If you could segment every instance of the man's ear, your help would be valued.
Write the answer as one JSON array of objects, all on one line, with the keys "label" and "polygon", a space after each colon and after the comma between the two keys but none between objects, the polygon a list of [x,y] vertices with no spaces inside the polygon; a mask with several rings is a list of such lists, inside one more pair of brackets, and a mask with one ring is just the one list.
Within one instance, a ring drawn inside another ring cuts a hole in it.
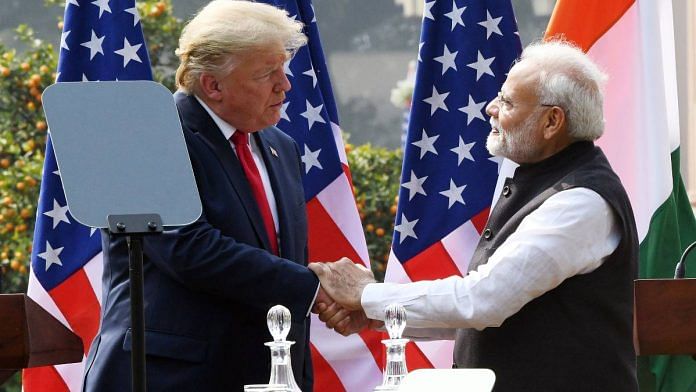
[{"label": "man's ear", "polygon": [[566,125],[566,120],[565,111],[561,108],[557,106],[552,106],[547,112],[544,123],[544,128],[543,135],[546,140],[552,139],[565,129]]},{"label": "man's ear", "polygon": [[210,100],[217,101],[222,100],[221,88],[220,84],[215,76],[206,72],[202,72],[199,78],[199,83],[200,91],[205,97],[201,98],[206,98]]}]

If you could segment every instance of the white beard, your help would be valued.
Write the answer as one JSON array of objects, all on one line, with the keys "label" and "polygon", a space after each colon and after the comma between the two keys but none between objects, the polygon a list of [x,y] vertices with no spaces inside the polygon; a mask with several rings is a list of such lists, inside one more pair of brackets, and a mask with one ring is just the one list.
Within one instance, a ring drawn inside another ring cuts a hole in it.
[{"label": "white beard", "polygon": [[491,155],[504,157],[518,163],[533,161],[539,151],[539,147],[533,135],[534,128],[535,128],[539,119],[539,114],[534,112],[519,126],[511,130],[506,130],[501,127],[496,119],[491,117],[489,121],[492,129],[486,141],[486,147]]}]

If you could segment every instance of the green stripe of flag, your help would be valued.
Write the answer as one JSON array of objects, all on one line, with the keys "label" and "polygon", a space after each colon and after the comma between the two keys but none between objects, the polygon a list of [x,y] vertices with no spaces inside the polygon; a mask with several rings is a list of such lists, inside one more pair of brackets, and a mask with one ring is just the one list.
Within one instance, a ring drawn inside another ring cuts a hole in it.
[{"label": "green stripe of flag", "polygon": [[[696,240],[696,221],[679,171],[680,151],[678,147],[671,155],[673,190],[667,200],[657,209],[652,217],[647,235],[640,246],[640,278],[672,278],[677,261],[686,247]],[[639,373],[641,392],[696,392],[696,360],[690,356],[651,356],[649,357],[639,357]],[[696,250],[688,258],[686,267],[687,277],[696,277]]]}]

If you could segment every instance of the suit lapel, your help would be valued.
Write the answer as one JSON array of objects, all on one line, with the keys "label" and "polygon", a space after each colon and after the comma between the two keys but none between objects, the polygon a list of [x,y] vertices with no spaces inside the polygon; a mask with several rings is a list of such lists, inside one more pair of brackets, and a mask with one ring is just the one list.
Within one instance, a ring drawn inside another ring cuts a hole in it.
[{"label": "suit lapel", "polygon": [[270,251],[269,241],[263,225],[263,221],[253,194],[240,163],[228,140],[225,139],[219,128],[198,101],[192,96],[177,92],[175,96],[177,105],[182,113],[182,120],[188,128],[196,132],[212,150],[222,165],[227,177],[242,203],[251,224],[264,248]]}]

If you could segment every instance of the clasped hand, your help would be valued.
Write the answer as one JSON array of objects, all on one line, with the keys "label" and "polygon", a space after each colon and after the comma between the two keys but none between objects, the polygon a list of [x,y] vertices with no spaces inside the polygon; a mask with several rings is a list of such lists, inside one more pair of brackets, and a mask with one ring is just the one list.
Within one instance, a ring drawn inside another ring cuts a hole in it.
[{"label": "clasped hand", "polygon": [[343,258],[333,263],[310,263],[309,268],[319,276],[321,286],[312,311],[318,314],[320,320],[330,328],[345,336],[362,331],[366,328],[374,329],[384,324],[380,321],[368,319],[361,306],[361,297],[364,289],[368,284],[376,282],[374,275],[369,269],[360,264],[353,263],[349,258]]}]

